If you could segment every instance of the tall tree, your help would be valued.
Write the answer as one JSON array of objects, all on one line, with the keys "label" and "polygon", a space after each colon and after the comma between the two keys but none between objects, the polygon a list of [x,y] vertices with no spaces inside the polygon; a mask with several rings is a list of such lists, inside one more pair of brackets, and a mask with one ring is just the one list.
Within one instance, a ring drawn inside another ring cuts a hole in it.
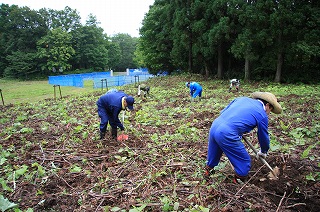
[{"label": "tall tree", "polygon": [[100,70],[104,70],[108,65],[108,55],[107,44],[108,40],[107,36],[103,33],[103,29],[99,26],[95,16],[91,15],[87,21],[86,25],[78,28],[72,31],[72,39],[73,47],[75,51],[75,55],[72,59],[75,68],[79,68],[92,69],[97,71]]},{"label": "tall tree", "polygon": [[140,54],[146,66],[151,74],[156,74],[160,71],[166,71],[171,72],[177,68],[173,63],[171,55],[172,50],[173,46],[172,35],[173,23],[173,15],[176,9],[170,4],[170,0],[155,0],[154,4],[150,8],[149,12],[145,16],[143,20],[143,24],[140,30],[140,38],[138,47],[138,51],[144,52]]},{"label": "tall tree", "polygon": [[173,16],[173,24],[171,36],[173,41],[172,58],[173,62],[181,69],[186,69],[191,72],[193,71],[193,56],[192,52],[193,44],[192,24],[193,19],[191,10],[191,6],[192,0],[176,0],[171,2],[171,7],[175,8]]},{"label": "tall tree", "polygon": [[133,38],[128,34],[127,34],[120,33],[115,35],[111,38],[111,42],[120,47],[120,58],[118,64],[115,65],[115,70],[120,71],[124,71],[128,68],[135,68],[138,66],[134,63],[133,59],[134,57],[134,53],[136,49],[138,40],[137,38]]},{"label": "tall tree", "polygon": [[212,11],[214,20],[210,23],[212,23],[211,28],[209,31],[208,37],[209,41],[209,45],[217,50],[218,63],[217,72],[217,76],[220,80],[223,76],[223,72],[224,66],[223,68],[224,60],[224,54],[229,50],[230,46],[228,43],[230,38],[230,35],[232,31],[232,20],[228,15],[228,8],[230,4],[229,1],[225,0],[214,0],[216,1],[212,1],[209,7]]},{"label": "tall tree", "polygon": [[81,26],[81,18],[77,10],[71,9],[71,8],[67,6],[62,10],[56,10],[44,8],[40,9],[39,12],[45,19],[47,25],[49,29],[54,29],[60,27],[65,31],[69,32],[76,29]]},{"label": "tall tree", "polygon": [[[17,73],[21,73],[24,77],[26,75],[21,72],[35,72],[37,69],[37,61],[35,60],[30,61],[29,58],[33,58],[36,51],[36,44],[39,39],[46,34],[48,30],[44,20],[42,16],[38,12],[27,7],[20,8],[15,5],[9,6],[3,3],[0,8],[0,50],[1,48],[0,57],[0,75],[4,74],[2,70],[6,70],[6,74],[17,77],[21,75],[9,72],[17,71]],[[18,60],[31,62],[21,70],[16,70],[17,66],[12,62]],[[28,57],[28,58],[23,58],[23,56]]]},{"label": "tall tree", "polygon": [[41,65],[41,69],[44,70],[54,70],[52,71],[58,70],[62,71],[71,68],[70,61],[69,63],[70,58],[74,55],[75,52],[71,44],[72,35],[60,28],[52,29],[48,34],[38,41],[38,58],[46,62]]},{"label": "tall tree", "polygon": [[233,7],[231,13],[237,17],[239,24],[237,28],[237,36],[235,40],[232,45],[231,50],[235,57],[239,59],[244,59],[245,68],[244,73],[244,77],[246,80],[250,79],[250,75],[251,64],[256,61],[261,57],[261,52],[266,50],[266,48],[272,44],[272,39],[269,32],[270,27],[269,20],[269,14],[272,9],[266,1],[259,1],[249,0],[245,2],[240,1]]}]

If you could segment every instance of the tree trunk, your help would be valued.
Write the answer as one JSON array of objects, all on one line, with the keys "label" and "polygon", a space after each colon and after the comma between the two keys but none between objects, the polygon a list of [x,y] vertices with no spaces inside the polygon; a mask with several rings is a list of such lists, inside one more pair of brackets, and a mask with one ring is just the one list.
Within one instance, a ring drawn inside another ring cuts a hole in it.
[{"label": "tree trunk", "polygon": [[222,49],[222,45],[223,44],[219,43],[218,48],[218,71],[217,75],[218,79],[222,79],[223,65],[223,60]]},{"label": "tree trunk", "polygon": [[[189,50],[188,54],[189,52],[188,57],[188,67],[189,71],[193,72],[192,71],[193,66],[192,51],[193,44],[192,40],[193,38],[192,36],[192,32],[190,32],[189,35]],[[193,71],[195,71],[194,69]]]},{"label": "tree trunk", "polygon": [[250,78],[250,62],[248,58],[248,56],[246,56],[245,59],[245,75],[244,79],[247,80],[251,79]]},{"label": "tree trunk", "polygon": [[283,62],[283,53],[278,53],[277,65],[277,69],[274,81],[276,82],[280,82],[281,80],[281,74]]},{"label": "tree trunk", "polygon": [[206,61],[205,64],[205,75],[208,80],[209,74],[208,64]]}]

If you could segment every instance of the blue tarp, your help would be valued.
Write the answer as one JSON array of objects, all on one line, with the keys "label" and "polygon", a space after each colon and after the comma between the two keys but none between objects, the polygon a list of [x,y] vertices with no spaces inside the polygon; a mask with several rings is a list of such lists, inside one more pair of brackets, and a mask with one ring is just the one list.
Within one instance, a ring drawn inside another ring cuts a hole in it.
[{"label": "blue tarp", "polygon": [[146,68],[141,68],[137,69],[129,69],[129,75],[131,76],[144,75],[149,74],[148,69]]},{"label": "blue tarp", "polygon": [[91,72],[93,73],[74,74],[65,75],[53,76],[49,76],[49,84],[64,86],[85,87],[84,86],[83,80],[92,80],[96,78],[103,78],[110,77],[110,72]]},{"label": "blue tarp", "polygon": [[154,76],[148,73],[148,69],[131,69],[133,70],[129,70],[129,76],[110,76],[110,72],[98,72],[79,74],[74,74],[54,76],[49,76],[49,84],[64,86],[84,87],[84,80],[92,80],[95,82],[94,83],[93,87],[96,88],[122,86],[126,84],[137,83],[141,81],[144,81]]}]

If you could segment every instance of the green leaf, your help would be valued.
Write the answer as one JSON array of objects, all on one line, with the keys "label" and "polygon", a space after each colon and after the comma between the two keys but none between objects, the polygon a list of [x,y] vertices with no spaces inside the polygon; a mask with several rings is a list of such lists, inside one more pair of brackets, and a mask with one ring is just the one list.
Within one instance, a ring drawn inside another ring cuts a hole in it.
[{"label": "green leaf", "polygon": [[28,166],[24,165],[21,166],[23,167],[15,171],[15,179],[19,179],[18,178],[26,173],[28,169]]},{"label": "green leaf", "polygon": [[11,202],[7,199],[2,196],[4,195],[0,195],[0,210],[3,212],[9,209],[13,208],[17,206],[17,204]]},{"label": "green leaf", "polygon": [[82,169],[80,169],[82,168],[76,165],[75,165],[69,170],[74,173],[78,173],[81,172]]},{"label": "green leaf", "polygon": [[308,180],[315,181],[315,179],[312,173],[310,171],[309,175],[306,176],[307,181]]},{"label": "green leaf", "polygon": [[14,190],[12,189],[11,188],[7,186],[6,181],[2,178],[0,178],[0,183],[2,186],[2,188],[3,190],[12,192]]}]

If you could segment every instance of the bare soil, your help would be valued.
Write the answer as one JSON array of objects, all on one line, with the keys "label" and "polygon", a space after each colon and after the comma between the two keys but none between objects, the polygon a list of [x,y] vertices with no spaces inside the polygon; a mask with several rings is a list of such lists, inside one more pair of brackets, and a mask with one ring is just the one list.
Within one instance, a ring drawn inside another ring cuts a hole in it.
[{"label": "bare soil", "polygon": [[[114,207],[118,207],[127,210],[146,204],[144,211],[165,211],[163,202],[159,200],[166,196],[176,200],[168,203],[172,208],[174,202],[179,202],[179,211],[195,208],[199,206],[210,208],[215,211],[320,211],[320,181],[305,180],[307,174],[319,172],[318,160],[302,159],[301,155],[308,145],[298,145],[286,153],[274,151],[266,159],[272,167],[278,167],[280,171],[279,180],[272,180],[267,177],[269,172],[268,168],[252,157],[252,167],[248,181],[243,185],[232,183],[233,170],[229,165],[216,176],[224,176],[222,181],[214,177],[208,182],[203,180],[202,174],[203,167],[199,167],[195,161],[206,160],[206,139],[211,123],[217,115],[213,112],[197,113],[189,117],[178,114],[170,118],[179,119],[184,122],[191,122],[193,127],[198,128],[198,140],[170,142],[159,145],[154,144],[150,137],[154,133],[164,134],[173,132],[174,128],[150,125],[142,126],[135,121],[135,115],[148,100],[136,106],[136,110],[130,116],[130,123],[138,130],[142,128],[148,132],[138,136],[134,132],[129,132],[129,140],[122,142],[113,141],[108,134],[102,142],[96,139],[97,132],[91,132],[87,139],[83,139],[82,135],[73,133],[77,124],[73,123],[66,125],[59,123],[56,117],[31,118],[35,114],[40,113],[27,105],[18,107],[30,116],[23,125],[34,129],[33,134],[24,134],[14,133],[5,140],[3,135],[1,143],[3,148],[14,147],[18,156],[10,159],[10,164],[18,167],[25,164],[31,167],[36,162],[46,168],[46,172],[54,168],[56,171],[41,177],[34,176],[29,180],[18,180],[9,184],[10,187],[16,186],[13,192],[4,191],[0,192],[12,202],[18,203],[21,211],[31,207],[35,211],[106,211]],[[314,119],[314,114],[310,114],[316,103],[309,98],[304,106],[295,105],[292,99],[300,97],[289,95],[281,98],[293,112],[304,113]],[[73,105],[70,116],[78,117],[83,107],[89,107],[88,113],[96,113],[94,100],[88,102],[80,101]],[[292,141],[274,126],[280,123],[276,119],[270,126],[274,134],[286,139],[282,140],[283,145]],[[44,133],[39,123],[47,122],[54,126],[51,131]],[[171,101],[167,105],[161,104],[156,106],[160,110],[165,107],[174,107],[182,102]],[[1,113],[7,113],[18,106],[13,105],[1,106]],[[10,127],[17,117],[13,113],[9,122],[2,124],[1,128]],[[319,157],[319,144],[309,152]],[[81,172],[73,172],[69,170],[75,164],[81,167]],[[98,120],[90,117],[82,120],[92,124]],[[199,117],[200,122],[193,123],[194,116]],[[300,122],[298,126],[293,123],[293,128],[304,124]],[[75,141],[76,137],[80,139],[82,143]],[[27,147],[25,141],[32,141]],[[61,142],[62,138],[70,143]],[[184,158],[184,162],[180,162],[180,158]],[[93,99],[98,99],[97,93]],[[211,117],[209,122],[205,117]],[[257,142],[249,136],[252,142]],[[5,175],[2,169],[1,177]],[[71,145],[72,140],[76,142]]]}]

